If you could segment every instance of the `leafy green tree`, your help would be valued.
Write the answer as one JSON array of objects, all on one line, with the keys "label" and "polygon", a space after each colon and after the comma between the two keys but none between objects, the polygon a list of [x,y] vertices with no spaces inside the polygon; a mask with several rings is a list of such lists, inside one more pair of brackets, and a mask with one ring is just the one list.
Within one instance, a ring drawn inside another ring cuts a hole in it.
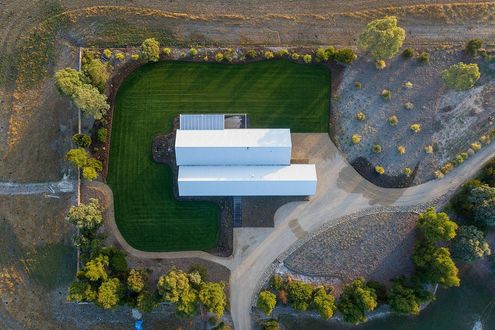
[{"label": "leafy green tree", "polygon": [[417,226],[427,240],[432,242],[445,241],[449,241],[455,237],[458,226],[455,222],[451,221],[446,213],[442,212],[436,213],[434,208],[428,208],[424,213],[420,214]]},{"label": "leafy green tree", "polygon": [[341,312],[345,321],[355,324],[366,321],[366,313],[374,310],[377,306],[377,299],[375,291],[371,288],[367,286],[362,278],[358,278],[349,284],[345,286],[344,290],[337,305],[338,310]]},{"label": "leafy green tree", "polygon": [[327,293],[324,287],[319,287],[314,290],[312,304],[313,308],[319,313],[322,318],[327,319],[331,318],[334,314],[336,307],[334,300],[334,298],[331,294]]},{"label": "leafy green tree", "polygon": [[486,226],[495,226],[495,188],[489,186],[485,184],[478,187],[474,187],[470,192],[468,198],[469,202],[472,203],[475,217],[475,220],[479,223]]},{"label": "leafy green tree", "polygon": [[132,291],[137,293],[141,292],[144,288],[148,277],[146,271],[145,271],[141,269],[131,269],[127,278],[127,282],[128,288]]},{"label": "leafy green tree", "polygon": [[264,290],[259,293],[257,303],[257,307],[263,311],[266,315],[271,315],[272,312],[276,305],[276,296],[272,292],[265,290]]},{"label": "leafy green tree", "polygon": [[446,288],[460,285],[460,280],[458,276],[458,270],[455,264],[451,258],[449,250],[443,247],[438,247],[429,242],[417,242],[412,258],[415,264],[418,275],[422,280],[431,283],[437,283],[443,287]]},{"label": "leafy green tree", "polygon": [[120,298],[119,299],[120,289],[120,282],[118,278],[113,278],[103,282],[98,289],[98,293],[97,304],[103,308],[110,309],[116,306],[119,302]]},{"label": "leafy green tree", "polygon": [[287,293],[288,291],[290,305],[295,309],[301,311],[306,311],[308,308],[312,297],[313,289],[311,285],[302,281],[292,280],[287,286]]},{"label": "leafy green tree", "polygon": [[75,93],[76,89],[80,88],[84,83],[84,78],[81,72],[71,68],[67,68],[59,70],[55,73],[55,77],[56,85],[60,92],[65,95],[71,96]]},{"label": "leafy green tree", "polygon": [[336,51],[334,55],[334,59],[338,62],[345,64],[351,64],[355,59],[356,61],[357,56],[352,49],[347,48],[343,48]]},{"label": "leafy green tree", "polygon": [[397,25],[397,17],[393,16],[387,16],[383,18],[374,20],[367,24],[367,26],[363,33],[358,37],[358,47],[363,50],[369,51],[375,60],[383,60],[390,59],[398,53],[405,39],[405,30]]},{"label": "leafy green tree", "polygon": [[84,277],[93,282],[100,281],[106,281],[108,278],[108,271],[109,261],[107,256],[99,256],[85,263],[85,267],[81,270],[80,274]]},{"label": "leafy green tree", "polygon": [[92,197],[86,205],[82,203],[78,206],[71,206],[65,219],[76,226],[80,229],[85,230],[94,230],[100,227],[103,222],[103,217],[102,208],[100,205],[98,200]]},{"label": "leafy green tree", "polygon": [[160,45],[158,41],[154,38],[149,38],[145,40],[144,40],[142,44],[141,43],[140,54],[140,58],[145,62],[156,62],[159,60],[160,52]]},{"label": "leafy green tree", "polygon": [[89,63],[83,66],[83,72],[87,75],[93,86],[97,88],[100,92],[104,91],[107,83],[110,76],[110,73],[107,65],[103,63],[100,59],[91,59]]},{"label": "leafy green tree", "polygon": [[87,151],[83,148],[75,148],[77,149],[72,149],[68,151],[66,155],[66,159],[72,163],[77,167],[84,167],[90,157],[89,152]]},{"label": "leafy green tree", "polygon": [[184,272],[176,269],[173,269],[164,276],[160,277],[157,285],[158,291],[163,297],[165,301],[177,304],[176,305],[178,314],[188,316],[196,314],[197,308],[198,296],[196,291],[191,286],[188,275]]},{"label": "leafy green tree", "polygon": [[454,239],[451,245],[451,250],[454,257],[465,262],[471,262],[483,257],[492,254],[488,244],[485,240],[485,236],[484,233],[473,226],[462,226],[459,227],[456,239]]},{"label": "leafy green tree", "polygon": [[136,308],[142,313],[147,313],[151,312],[155,308],[156,308],[158,304],[153,294],[146,290],[142,290],[137,297],[136,304]]},{"label": "leafy green tree", "polygon": [[420,302],[418,298],[417,298],[413,289],[407,287],[402,283],[400,281],[396,281],[389,290],[387,294],[388,298],[388,303],[393,311],[397,313],[404,314],[409,314],[418,315],[420,311]]},{"label": "leafy green tree", "polygon": [[74,134],[72,138],[73,142],[79,147],[86,148],[90,147],[92,141],[90,136],[86,134]]},{"label": "leafy green tree", "polygon": [[98,174],[95,168],[91,167],[83,167],[82,170],[82,175],[84,179],[91,181],[96,179],[98,175]]},{"label": "leafy green tree", "polygon": [[109,261],[109,266],[112,272],[116,274],[122,275],[126,275],[128,271],[128,266],[126,258],[125,259],[126,254],[121,250],[113,246],[109,246],[102,249],[101,254],[108,257]]},{"label": "leafy green tree", "polygon": [[107,97],[103,94],[101,94],[97,88],[92,86],[88,84],[85,84],[76,88],[73,94],[73,100],[75,105],[82,111],[87,115],[91,116],[95,119],[98,120],[102,119],[110,107],[107,101]]},{"label": "leafy green tree", "polygon": [[271,320],[264,320],[260,321],[260,329],[263,330],[280,330],[280,327],[278,321],[274,319],[269,319]]},{"label": "leafy green tree", "polygon": [[479,68],[477,64],[467,64],[460,62],[461,63],[454,64],[447,69],[442,71],[441,75],[448,88],[458,90],[456,91],[466,90],[472,88],[480,77],[480,73]]},{"label": "leafy green tree", "polygon": [[276,290],[278,290],[282,289],[285,283],[284,279],[278,274],[274,274],[270,280],[270,287]]},{"label": "leafy green tree", "polygon": [[85,281],[77,280],[70,285],[68,289],[67,301],[74,301],[78,302],[89,301],[94,301],[97,295],[97,293],[93,291],[92,287],[89,283]]},{"label": "leafy green tree", "polygon": [[207,282],[202,285],[202,286],[199,292],[199,300],[208,312],[214,313],[218,317],[222,317],[224,313],[224,310],[227,304],[227,299],[224,290],[225,285],[223,283]]},{"label": "leafy green tree", "polygon": [[335,47],[331,46],[324,48],[322,47],[317,49],[316,54],[317,58],[318,58],[323,61],[328,61],[332,58],[336,51]]}]

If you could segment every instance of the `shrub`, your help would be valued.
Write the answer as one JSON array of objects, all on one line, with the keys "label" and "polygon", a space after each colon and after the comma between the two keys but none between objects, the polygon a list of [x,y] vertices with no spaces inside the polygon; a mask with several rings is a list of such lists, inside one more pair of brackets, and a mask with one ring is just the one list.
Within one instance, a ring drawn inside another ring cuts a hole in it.
[{"label": "shrub", "polygon": [[442,166],[441,171],[445,174],[446,174],[451,171],[454,167],[454,164],[450,163],[452,162],[448,162],[446,163]]},{"label": "shrub", "polygon": [[357,81],[354,83],[356,89],[362,89],[363,86],[361,82]]},{"label": "shrub", "polygon": [[145,290],[140,293],[139,294],[136,299],[136,308],[142,313],[148,313],[152,311],[158,304],[158,303],[153,294],[146,290]]},{"label": "shrub", "polygon": [[441,75],[448,88],[454,89],[458,91],[467,89],[472,88],[480,77],[480,73],[479,68],[477,64],[466,64],[461,62],[451,66],[447,69],[443,71]]},{"label": "shrub", "polygon": [[357,134],[353,134],[351,138],[353,144],[359,144],[361,141],[361,137],[362,139],[361,135]]},{"label": "shrub", "polygon": [[97,304],[105,309],[110,309],[116,306],[119,302],[120,281],[116,278],[112,278],[107,281],[103,282],[98,289],[98,293]]},{"label": "shrub", "polygon": [[375,65],[378,70],[382,70],[386,68],[386,62],[383,60],[380,60],[376,61]]},{"label": "shrub", "polygon": [[103,127],[98,129],[97,134],[98,141],[101,143],[105,143],[107,141],[108,137],[108,130],[105,128]]},{"label": "shrub", "polygon": [[164,48],[163,47],[162,52],[165,56],[167,56],[171,55],[172,51],[171,48]]},{"label": "shrub", "polygon": [[292,52],[291,57],[293,60],[298,60],[300,59],[300,55],[297,53],[293,53]]},{"label": "shrub", "polygon": [[71,206],[67,214],[66,219],[68,222],[74,225],[81,230],[85,231],[86,230],[92,231],[95,230],[101,226],[103,222],[103,211],[97,199],[91,198],[87,204],[82,203],[78,206]]},{"label": "shrub", "polygon": [[407,167],[404,169],[404,176],[405,174],[408,178],[412,173],[412,172],[411,168]]},{"label": "shrub", "polygon": [[97,59],[92,59],[89,63],[83,66],[83,71],[89,79],[94,87],[98,88],[99,91],[102,92],[104,91],[108,80],[110,75],[107,65],[102,62],[101,60]]},{"label": "shrub", "polygon": [[82,175],[84,179],[91,181],[96,179],[98,175],[96,169],[95,169],[91,167],[83,167],[82,170]]},{"label": "shrub", "polygon": [[208,312],[213,313],[218,317],[222,317],[224,313],[225,308],[227,304],[227,298],[224,291],[225,286],[223,283],[207,282],[202,285],[198,295],[199,300],[203,306]]},{"label": "shrub", "polygon": [[417,242],[414,251],[412,258],[416,266],[417,276],[422,280],[429,283],[436,283],[445,288],[460,285],[460,280],[458,276],[458,270],[455,264],[452,260],[448,249],[444,247],[438,247],[430,242]]},{"label": "shrub", "polygon": [[257,303],[257,308],[261,309],[266,315],[271,315],[272,312],[275,307],[276,303],[276,296],[272,293],[270,291],[264,290],[259,293]]},{"label": "shrub", "polygon": [[388,303],[393,311],[397,313],[403,314],[407,314],[418,315],[420,311],[420,302],[418,298],[417,298],[413,289],[407,287],[400,282],[396,281],[389,290],[387,294],[388,298]]},{"label": "shrub", "polygon": [[277,57],[281,57],[289,55],[289,51],[286,49],[281,49],[277,51],[273,54]]},{"label": "shrub", "polygon": [[414,57],[415,54],[414,49],[409,47],[410,48],[406,48],[402,53],[402,56],[405,58],[410,58]]},{"label": "shrub", "polygon": [[119,52],[115,55],[115,59],[119,61],[123,61],[125,58],[125,54],[121,52]]},{"label": "shrub", "polygon": [[431,242],[448,241],[452,239],[456,236],[456,232],[458,227],[456,223],[449,219],[448,215],[444,212],[436,213],[434,208],[428,208],[425,212],[420,214],[417,225],[418,228],[426,239]]},{"label": "shrub", "polygon": [[486,135],[484,135],[480,137],[480,142],[483,144],[489,144],[491,141],[490,136]]},{"label": "shrub", "polygon": [[311,63],[312,60],[312,56],[310,54],[307,54],[303,55],[303,61],[308,64]]},{"label": "shrub", "polygon": [[359,121],[364,121],[366,118],[365,114],[362,112],[358,112],[357,114],[356,112],[355,118]]},{"label": "shrub", "polygon": [[346,48],[337,50],[334,56],[334,58],[337,62],[345,64],[351,64],[355,59],[356,61],[357,56],[352,49]]},{"label": "shrub", "polygon": [[387,16],[383,18],[371,21],[367,26],[363,33],[358,37],[358,46],[360,49],[369,51],[374,59],[378,60],[382,60],[391,58],[398,53],[405,39],[405,30],[397,25],[397,18],[394,16]]},{"label": "shrub", "polygon": [[397,116],[395,115],[393,115],[389,117],[387,121],[388,121],[389,124],[393,126],[397,125],[399,121]]},{"label": "shrub", "polygon": [[392,96],[392,94],[390,90],[386,89],[385,89],[383,90],[382,91],[380,95],[383,97],[384,100],[390,100]]},{"label": "shrub", "polygon": [[425,153],[430,154],[434,153],[433,152],[433,146],[429,145],[426,145],[424,149]]},{"label": "shrub", "polygon": [[274,56],[273,52],[269,51],[265,51],[264,53],[264,57],[267,59],[272,59]]},{"label": "shrub", "polygon": [[281,275],[276,274],[272,276],[270,280],[270,287],[276,290],[281,290],[284,286],[284,280]]},{"label": "shrub", "polygon": [[231,48],[230,48],[226,50],[224,54],[224,59],[231,63],[232,61],[233,63],[233,58],[234,50]]},{"label": "shrub", "polygon": [[465,50],[468,54],[474,57],[474,56],[478,55],[479,50],[482,48],[483,44],[482,40],[478,39],[472,39],[468,41],[466,45]]},{"label": "shrub", "polygon": [[417,123],[410,125],[410,130],[415,133],[419,133],[421,130],[421,125]]},{"label": "shrub", "polygon": [[491,255],[491,251],[488,244],[485,240],[485,236],[484,233],[473,226],[460,226],[457,232],[457,237],[453,241],[451,245],[451,250],[454,258],[461,260],[465,262],[472,262],[476,260],[485,256]]},{"label": "shrub", "polygon": [[414,104],[411,102],[407,102],[404,104],[404,108],[407,110],[412,110],[414,108]]},{"label": "shrub", "polygon": [[334,314],[336,307],[333,296],[327,293],[324,287],[319,287],[314,290],[312,301],[312,306],[320,315],[323,319],[327,319],[331,318]]},{"label": "shrub", "polygon": [[280,330],[280,327],[278,321],[273,319],[269,319],[271,320],[266,320],[260,321],[260,329],[263,330]]},{"label": "shrub", "polygon": [[375,291],[366,285],[363,279],[359,278],[348,284],[344,288],[343,292],[337,305],[338,309],[342,314],[345,321],[355,324],[366,321],[366,313],[374,310],[377,306],[377,297]]},{"label": "shrub", "polygon": [[330,60],[335,53],[336,51],[335,47],[331,46],[324,48],[322,47],[318,48],[316,52],[316,57],[321,60],[323,61],[327,61]]},{"label": "shrub", "polygon": [[417,58],[418,62],[423,63],[429,63],[430,61],[430,54],[427,52],[423,52],[419,54]]},{"label": "shrub", "polygon": [[477,151],[479,151],[482,147],[481,143],[479,142],[475,142],[470,145],[470,146],[472,150],[476,152]]},{"label": "shrub", "polygon": [[397,147],[397,152],[401,155],[405,154],[406,152],[406,148],[404,146],[400,145],[398,146]]},{"label": "shrub", "polygon": [[224,54],[220,52],[215,55],[215,60],[218,62],[222,62],[224,59]]},{"label": "shrub", "polygon": [[83,148],[87,148],[91,145],[92,141],[90,136],[86,134],[74,134],[72,137],[72,141],[79,147]]},{"label": "shrub", "polygon": [[145,271],[144,270],[136,269],[131,269],[127,278],[127,282],[128,288],[132,291],[137,293],[141,292],[144,288],[147,280],[147,275]]},{"label": "shrub", "polygon": [[190,48],[189,51],[189,55],[192,57],[196,56],[198,54],[198,50],[195,48]]},{"label": "shrub", "polygon": [[375,165],[375,172],[381,175],[383,175],[385,173],[385,169],[381,166],[377,165],[376,167]]},{"label": "shrub", "polygon": [[438,170],[434,171],[434,174],[437,179],[442,179],[444,176],[443,172],[441,170]]},{"label": "shrub", "polygon": [[301,281],[293,280],[287,286],[287,293],[288,291],[290,305],[295,309],[301,311],[305,311],[308,309],[312,296],[313,289],[311,285],[307,283]]},{"label": "shrub", "polygon": [[78,167],[82,167],[86,165],[89,157],[90,157],[89,153],[83,148],[75,148],[77,149],[72,149],[68,151],[66,155],[66,159],[71,162],[74,166]]},{"label": "shrub", "polygon": [[251,49],[247,51],[246,56],[251,59],[254,59],[258,54],[256,50],[252,49]]},{"label": "shrub", "polygon": [[122,275],[128,273],[128,265],[125,257],[125,253],[123,251],[116,248],[112,246],[108,247],[102,248],[102,255],[107,256],[109,261],[109,266],[112,272]]},{"label": "shrub", "polygon": [[372,149],[374,153],[381,153],[382,151],[382,146],[379,144],[375,144]]},{"label": "shrub", "polygon": [[159,60],[160,52],[160,45],[158,41],[154,38],[147,38],[149,39],[145,39],[141,45],[140,50],[140,57],[143,62],[156,62]]},{"label": "shrub", "polygon": [[406,81],[403,85],[405,88],[410,89],[413,87],[413,83],[409,81]]},{"label": "shrub", "polygon": [[131,60],[135,61],[139,60],[140,57],[139,54],[132,54],[131,56]]},{"label": "shrub", "polygon": [[107,48],[107,50],[106,48],[103,52],[104,57],[109,60],[110,58],[111,60],[112,55],[113,55],[111,50]]}]

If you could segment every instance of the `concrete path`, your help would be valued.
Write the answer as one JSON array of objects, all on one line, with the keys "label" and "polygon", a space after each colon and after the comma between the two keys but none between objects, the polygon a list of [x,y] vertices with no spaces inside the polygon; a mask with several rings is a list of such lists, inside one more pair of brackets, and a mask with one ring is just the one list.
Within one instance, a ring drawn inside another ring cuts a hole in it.
[{"label": "concrete path", "polygon": [[24,195],[43,194],[47,194],[48,197],[55,196],[59,194],[72,192],[76,190],[76,181],[68,179],[65,175],[60,181],[54,182],[26,183],[4,182],[0,182],[0,195]]},{"label": "concrete path", "polygon": [[232,257],[226,258],[217,257],[201,251],[170,253],[151,253],[136,250],[127,244],[120,234],[113,218],[113,205],[110,220],[111,230],[127,252],[142,258],[181,258],[197,257],[222,264],[231,270],[230,285],[230,306],[235,329],[240,330],[252,329],[251,312],[252,303],[265,273],[275,261],[298,241],[317,231],[322,226],[334,223],[342,217],[359,212],[376,212],[376,208],[387,208],[397,210],[409,210],[415,206],[432,202],[441,197],[451,193],[465,181],[476,173],[495,154],[495,143],[486,147],[450,173],[442,180],[435,180],[415,187],[399,189],[380,188],[361,177],[348,163],[326,134],[292,134],[294,159],[309,159],[310,163],[316,163],[318,179],[317,193],[309,201],[288,203],[277,210],[274,221],[274,228],[234,228],[234,252]]}]

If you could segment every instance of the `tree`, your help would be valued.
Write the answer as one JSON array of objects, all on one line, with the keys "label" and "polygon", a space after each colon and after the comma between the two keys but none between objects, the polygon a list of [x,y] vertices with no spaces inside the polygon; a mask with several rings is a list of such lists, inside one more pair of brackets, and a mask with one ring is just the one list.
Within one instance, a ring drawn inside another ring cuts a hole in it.
[{"label": "tree", "polygon": [[257,303],[257,307],[263,311],[266,315],[271,315],[272,312],[276,305],[276,296],[272,292],[265,290],[264,290],[259,293]]},{"label": "tree", "polygon": [[77,149],[72,149],[67,152],[66,156],[67,160],[71,162],[80,169],[81,167],[83,171],[82,173],[84,178],[90,180],[94,180],[97,176],[97,172],[102,171],[103,167],[102,162],[90,156],[88,151],[83,148],[75,148]]},{"label": "tree", "polygon": [[85,230],[94,230],[101,226],[103,222],[103,216],[102,209],[97,199],[91,198],[87,204],[82,203],[78,206],[71,206],[65,219],[76,226],[80,229]]},{"label": "tree", "polygon": [[484,233],[473,226],[461,226],[458,231],[456,239],[452,242],[451,249],[453,256],[457,259],[461,260],[465,262],[471,262],[483,257],[492,254],[488,244],[484,238]]},{"label": "tree", "polygon": [[82,170],[82,175],[84,179],[91,181],[97,178],[98,174],[95,168],[91,167],[83,167]]},{"label": "tree", "polygon": [[425,213],[420,214],[417,226],[427,240],[433,242],[444,241],[448,241],[455,237],[458,226],[455,222],[451,221],[446,213],[442,212],[438,213],[435,212],[434,208],[428,208]]},{"label": "tree", "polygon": [[83,148],[75,148],[77,149],[72,149],[68,151],[66,155],[66,159],[72,163],[77,167],[84,167],[86,164],[90,156],[89,157],[89,152],[87,151]]},{"label": "tree", "polygon": [[388,299],[388,303],[393,311],[397,313],[418,315],[420,311],[420,304],[419,300],[416,296],[414,290],[405,286],[404,284],[399,281],[396,281],[389,290],[387,294]]},{"label": "tree", "polygon": [[98,255],[95,259],[90,260],[86,263],[84,268],[81,270],[80,274],[84,277],[93,282],[100,281],[105,281],[109,278],[108,273],[109,260],[107,256]]},{"label": "tree", "polygon": [[479,68],[477,64],[467,64],[460,62],[461,63],[454,64],[447,69],[442,71],[441,75],[448,88],[457,90],[458,91],[465,90],[473,87],[478,79],[480,78],[480,73]]},{"label": "tree", "polygon": [[87,148],[91,145],[92,141],[91,137],[89,135],[85,134],[74,134],[72,138],[73,141],[78,147]]},{"label": "tree", "polygon": [[149,38],[145,40],[144,40],[142,44],[141,43],[140,54],[141,59],[145,62],[156,62],[159,60],[160,52],[160,45],[158,41],[154,38]]},{"label": "tree", "polygon": [[363,50],[369,51],[375,60],[384,60],[389,59],[398,53],[405,39],[405,30],[397,25],[397,17],[393,16],[387,16],[383,18],[374,20],[367,24],[367,26],[363,33],[358,37],[358,47]]},{"label": "tree", "polygon": [[218,317],[222,317],[224,313],[224,310],[227,304],[227,299],[224,290],[225,285],[223,283],[206,282],[202,286],[199,292],[199,300],[208,312],[214,313]]},{"label": "tree", "polygon": [[478,39],[470,39],[466,45],[465,50],[468,54],[474,57],[474,56],[478,55],[479,50],[481,49],[483,44],[482,40]]},{"label": "tree", "polygon": [[83,281],[77,280],[70,285],[68,289],[67,301],[74,301],[78,302],[89,301],[93,301],[96,296],[96,292],[93,291],[89,283]]},{"label": "tree", "polygon": [[331,59],[335,53],[336,51],[335,47],[331,46],[324,48],[322,47],[317,49],[316,54],[317,58],[318,58],[323,61],[327,61]]},{"label": "tree", "polygon": [[495,226],[495,188],[489,186],[485,184],[480,185],[480,186],[472,188],[469,194],[468,199],[471,204],[472,202],[475,220],[481,224],[487,226]]},{"label": "tree", "polygon": [[311,285],[302,281],[293,280],[287,284],[287,293],[288,291],[290,305],[295,309],[301,311],[305,311],[308,309],[312,296],[313,289]]},{"label": "tree", "polygon": [[134,292],[138,293],[142,291],[144,289],[147,278],[147,275],[145,271],[140,269],[131,269],[127,278],[127,284],[129,289]]},{"label": "tree", "polygon": [[285,283],[284,284],[284,279],[278,274],[274,274],[270,280],[270,287],[276,290],[278,290],[282,289]]},{"label": "tree", "polygon": [[345,321],[355,324],[366,321],[366,313],[374,310],[377,306],[377,297],[375,291],[371,288],[367,286],[362,278],[359,278],[346,285],[337,305],[338,310],[341,312]]},{"label": "tree", "polygon": [[319,313],[322,318],[327,319],[331,318],[334,314],[336,307],[333,296],[327,293],[324,287],[319,287],[314,290],[312,304],[313,308]]},{"label": "tree", "polygon": [[157,302],[152,293],[146,290],[142,291],[141,291],[137,297],[136,304],[136,308],[142,313],[148,313],[152,311],[157,305]]},{"label": "tree", "polygon": [[279,330],[280,328],[278,321],[274,319],[269,319],[271,320],[262,320],[260,323],[260,329],[263,330]]},{"label": "tree", "polygon": [[352,49],[347,48],[343,48],[336,51],[334,55],[334,59],[338,62],[345,64],[351,64],[357,57],[357,56]]},{"label": "tree", "polygon": [[77,88],[81,87],[84,83],[84,78],[81,72],[71,68],[66,68],[60,70],[55,73],[55,77],[56,85],[58,89],[61,93],[65,95],[72,96],[75,92]]},{"label": "tree", "polygon": [[163,297],[165,301],[175,303],[177,307],[177,312],[181,315],[194,315],[197,310],[197,300],[198,298],[196,290],[193,289],[190,284],[188,275],[184,272],[176,269],[173,269],[165,275],[160,277],[157,285],[158,291]]},{"label": "tree", "polygon": [[437,283],[446,288],[460,285],[460,280],[458,276],[458,270],[455,264],[451,258],[449,250],[443,247],[438,247],[430,242],[418,242],[415,247],[412,258],[415,264],[418,275],[422,280],[431,283]]},{"label": "tree", "polygon": [[100,59],[91,59],[88,64],[84,65],[83,70],[90,80],[92,85],[97,88],[100,92],[104,91],[108,80],[110,75],[107,65],[103,63]]},{"label": "tree", "polygon": [[75,88],[73,96],[73,100],[75,105],[80,109],[87,115],[91,116],[95,119],[98,120],[102,119],[110,107],[107,101],[107,97],[103,94],[101,94],[97,88],[92,86],[88,84],[84,84]]},{"label": "tree", "polygon": [[120,281],[116,278],[112,278],[102,283],[98,289],[98,293],[97,304],[102,307],[106,309],[110,309],[116,306],[119,302]]}]

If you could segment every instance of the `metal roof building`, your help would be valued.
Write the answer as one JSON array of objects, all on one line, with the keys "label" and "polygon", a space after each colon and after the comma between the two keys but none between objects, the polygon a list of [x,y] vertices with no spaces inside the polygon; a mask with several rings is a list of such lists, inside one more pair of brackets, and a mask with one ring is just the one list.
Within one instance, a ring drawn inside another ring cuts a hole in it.
[{"label": "metal roof building", "polygon": [[290,129],[236,129],[214,130],[186,130],[178,129],[176,132],[175,149],[176,155],[176,161],[178,166],[189,165],[290,165],[292,147],[290,133]]},{"label": "metal roof building", "polygon": [[315,194],[317,182],[316,170],[314,164],[295,164],[287,166],[181,166],[179,170],[178,183],[180,196],[306,196]]}]

